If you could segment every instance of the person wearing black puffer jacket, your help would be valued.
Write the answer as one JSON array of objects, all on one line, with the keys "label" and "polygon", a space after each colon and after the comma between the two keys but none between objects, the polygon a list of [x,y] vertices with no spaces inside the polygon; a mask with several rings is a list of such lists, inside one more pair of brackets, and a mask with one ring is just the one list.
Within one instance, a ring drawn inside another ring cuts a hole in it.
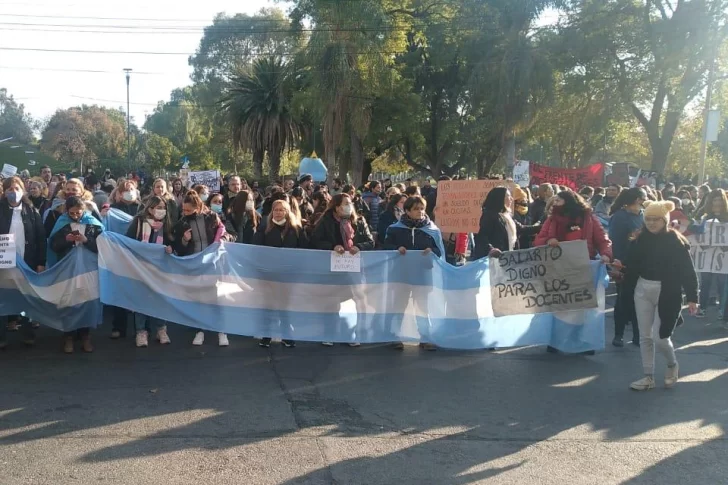
[{"label": "person wearing black puffer jacket", "polygon": [[[40,215],[26,195],[24,185],[20,177],[10,177],[2,182],[3,194],[0,200],[0,234],[14,234],[18,254],[33,271],[41,272],[45,270],[46,260],[46,235]],[[22,320],[21,329],[23,341],[27,345],[33,345],[35,340],[34,332],[29,319],[22,317],[15,317]],[[5,348],[7,344],[6,337],[8,317],[0,317],[0,348]]]},{"label": "person wearing black puffer jacket", "polygon": [[[253,243],[256,245],[280,248],[308,248],[308,243],[306,233],[301,224],[297,216],[292,212],[290,204],[285,200],[275,200],[272,204],[272,209],[265,229],[257,232],[253,238]],[[271,337],[265,337],[260,340],[259,345],[264,348],[270,347]],[[291,339],[282,339],[283,346],[290,348],[295,347],[295,341]],[[268,325],[280,325],[282,320],[277,318],[275,322],[269,322]],[[285,308],[288,306],[279,302],[280,308]],[[287,331],[292,332],[293,329],[289,327]],[[280,295],[281,299],[286,295]]]}]

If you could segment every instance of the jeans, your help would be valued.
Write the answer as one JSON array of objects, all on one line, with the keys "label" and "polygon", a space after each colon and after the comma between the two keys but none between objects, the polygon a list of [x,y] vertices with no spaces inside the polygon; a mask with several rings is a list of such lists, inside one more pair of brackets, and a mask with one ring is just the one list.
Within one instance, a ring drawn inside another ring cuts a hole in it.
[{"label": "jeans", "polygon": [[[17,316],[20,325],[19,332],[23,341],[31,340],[35,340],[35,333],[30,321],[27,317],[23,317]],[[8,322],[10,318],[7,316],[0,316],[0,342],[5,342],[7,339],[7,328]]]},{"label": "jeans", "polygon": [[[623,289],[623,285],[620,283],[616,283],[617,297],[615,304],[614,311],[615,337],[623,338],[625,329],[628,323],[630,323],[630,316],[628,316],[625,307],[627,306],[624,300]],[[640,331],[636,320],[631,322],[633,331],[633,342],[640,342]]]},{"label": "jeans", "polygon": [[155,317],[148,316],[140,313],[134,313],[134,323],[136,332],[138,332],[146,330],[151,331],[153,326],[157,330],[166,327],[166,322],[162,320]]},{"label": "jeans", "polygon": [[718,288],[718,295],[721,300],[724,293],[724,289],[726,281],[726,275],[722,274],[708,273],[700,273],[700,289],[699,304],[702,309],[707,309],[713,284],[715,282]]},{"label": "jeans", "polygon": [[653,375],[655,364],[655,346],[664,355],[670,367],[677,362],[672,341],[670,337],[662,339],[658,336],[661,323],[658,311],[658,303],[661,290],[661,282],[648,280],[640,278],[635,289],[635,307],[640,330],[640,348],[644,373],[646,375]]}]

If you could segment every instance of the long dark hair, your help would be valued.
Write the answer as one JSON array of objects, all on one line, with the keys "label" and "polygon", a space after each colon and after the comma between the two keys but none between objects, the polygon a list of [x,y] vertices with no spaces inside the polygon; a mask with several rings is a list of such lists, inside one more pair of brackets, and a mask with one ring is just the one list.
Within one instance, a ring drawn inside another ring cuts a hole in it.
[{"label": "long dark hair", "polygon": [[[254,202],[251,191],[241,190],[233,199],[232,205],[230,209],[230,213],[234,222],[236,227],[239,227],[246,212],[246,206],[248,199]],[[260,216],[254,208],[249,214],[250,220],[252,220],[253,228],[257,228],[260,220]]]},{"label": "long dark hair", "polygon": [[644,189],[638,187],[634,187],[629,189],[621,191],[611,206],[609,214],[610,216],[614,214],[619,210],[627,206],[634,204],[636,200],[640,199],[647,200],[647,194]]},{"label": "long dark hair", "polygon": [[[139,225],[136,227],[141,228],[141,223],[149,217],[148,211],[154,208],[160,204],[164,204],[167,212],[162,222],[163,224],[163,231],[167,239],[172,239],[172,225],[169,210],[169,206],[168,201],[163,198],[156,195],[153,195],[147,199],[142,209],[135,217],[135,222]],[[137,238],[141,233],[140,229],[137,234]]]},{"label": "long dark hair", "polygon": [[489,191],[482,205],[483,212],[493,212],[499,214],[506,212],[509,209],[505,207],[505,200],[509,189],[505,187],[495,187]]},{"label": "long dark hair", "polygon": [[[563,215],[573,219],[583,218],[587,212],[591,211],[590,205],[578,194],[568,190],[558,192],[557,196],[565,202],[563,206],[559,208]],[[553,208],[557,210],[557,207]]]},{"label": "long dark hair", "polygon": [[[323,216],[317,221],[316,226],[322,223],[325,217],[325,216],[329,215],[333,218],[335,214],[336,208],[343,204],[344,198],[349,199],[353,207],[353,198],[347,193],[341,193],[333,196]],[[352,225],[355,229],[358,222],[358,216],[355,209],[353,210],[350,218],[348,219]]]}]

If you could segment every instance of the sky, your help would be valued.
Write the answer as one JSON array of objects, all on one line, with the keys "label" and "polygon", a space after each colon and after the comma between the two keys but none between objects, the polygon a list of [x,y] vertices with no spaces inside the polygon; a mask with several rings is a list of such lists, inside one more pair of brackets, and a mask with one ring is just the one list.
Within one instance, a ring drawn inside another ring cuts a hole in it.
[{"label": "sky", "polygon": [[[24,105],[33,117],[41,119],[51,116],[56,110],[84,104],[94,104],[126,110],[126,81],[123,68],[131,68],[130,89],[130,111],[134,122],[142,126],[146,116],[151,114],[159,101],[168,100],[171,90],[190,84],[188,57],[196,51],[205,26],[210,25],[215,14],[255,13],[262,7],[275,6],[269,0],[208,0],[184,2],[168,0],[42,0],[0,0],[0,85]],[[555,12],[545,12],[538,24],[551,23],[555,18]],[[52,50],[81,51],[117,51],[104,53],[80,52],[56,52]],[[169,55],[138,54],[138,52],[177,53]]]},{"label": "sky", "polygon": [[[205,26],[210,25],[217,12],[253,14],[263,7],[270,7],[274,4],[266,0],[209,0],[184,2],[165,0],[26,0],[0,0],[0,87],[4,87],[36,118],[50,117],[57,109],[86,104],[96,104],[113,108],[126,107],[126,82],[124,68],[133,68],[130,80],[130,110],[133,120],[141,126],[160,100],[167,100],[172,89],[190,84],[188,57],[196,51]],[[181,53],[173,55],[151,55],[116,53],[62,52],[42,51],[49,50],[147,52]]]}]

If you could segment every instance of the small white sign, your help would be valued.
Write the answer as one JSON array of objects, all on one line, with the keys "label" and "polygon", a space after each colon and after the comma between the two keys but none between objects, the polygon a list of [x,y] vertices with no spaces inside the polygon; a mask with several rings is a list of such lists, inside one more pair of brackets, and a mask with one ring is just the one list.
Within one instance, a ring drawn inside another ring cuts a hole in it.
[{"label": "small white sign", "polygon": [[3,164],[2,172],[0,174],[3,178],[9,178],[13,176],[17,173],[17,167],[7,164]]},{"label": "small white sign", "polygon": [[352,255],[348,252],[341,255],[335,252],[331,252],[331,272],[340,272],[361,273],[361,253],[357,253],[356,255]]},{"label": "small white sign", "polygon": [[17,255],[16,250],[16,246],[14,234],[4,234],[0,236],[0,269],[15,268]]}]

